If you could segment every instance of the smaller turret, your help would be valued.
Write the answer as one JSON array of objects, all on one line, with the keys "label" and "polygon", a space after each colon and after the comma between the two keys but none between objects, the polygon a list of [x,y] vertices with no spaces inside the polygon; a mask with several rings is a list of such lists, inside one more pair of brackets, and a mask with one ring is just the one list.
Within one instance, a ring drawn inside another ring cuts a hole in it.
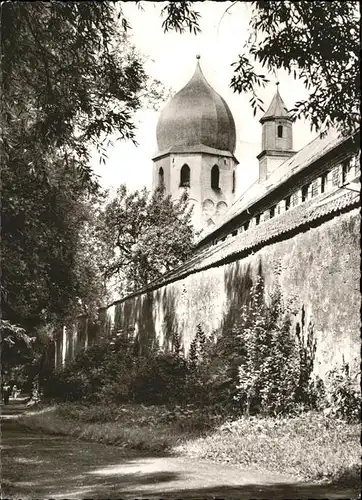
[{"label": "smaller turret", "polygon": [[259,161],[259,181],[263,181],[268,178],[273,171],[277,168],[288,158],[295,154],[293,150],[293,120],[290,116],[279,92],[279,82],[276,83],[277,89],[269,107],[263,116],[260,120],[262,127],[262,151],[257,157]]}]

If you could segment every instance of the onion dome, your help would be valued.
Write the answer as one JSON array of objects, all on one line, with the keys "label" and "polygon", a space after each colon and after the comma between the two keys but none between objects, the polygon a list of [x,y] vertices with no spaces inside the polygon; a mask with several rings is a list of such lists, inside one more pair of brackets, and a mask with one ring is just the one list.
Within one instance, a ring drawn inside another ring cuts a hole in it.
[{"label": "onion dome", "polygon": [[266,121],[273,120],[277,118],[283,118],[287,119],[292,120],[284,103],[280,95],[279,90],[279,82],[277,82],[277,89],[268,109],[267,110],[260,120],[260,123],[264,123]]},{"label": "onion dome", "polygon": [[170,152],[211,152],[227,153],[229,157],[234,154],[236,142],[236,132],[234,120],[231,112],[225,101],[210,85],[205,78],[200,67],[199,61],[197,61],[196,69],[193,76],[186,86],[171,99],[161,113],[157,126],[157,141],[159,152],[157,156]]}]

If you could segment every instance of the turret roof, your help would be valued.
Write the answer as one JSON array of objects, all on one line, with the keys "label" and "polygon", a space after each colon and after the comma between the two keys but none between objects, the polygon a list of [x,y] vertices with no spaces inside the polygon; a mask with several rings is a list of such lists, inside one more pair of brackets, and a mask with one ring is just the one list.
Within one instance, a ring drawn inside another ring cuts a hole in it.
[{"label": "turret roof", "polygon": [[265,121],[274,119],[275,118],[286,118],[291,119],[287,109],[280,95],[278,85],[279,85],[277,82],[277,89],[275,94],[267,110],[263,116],[260,120],[261,124]]}]

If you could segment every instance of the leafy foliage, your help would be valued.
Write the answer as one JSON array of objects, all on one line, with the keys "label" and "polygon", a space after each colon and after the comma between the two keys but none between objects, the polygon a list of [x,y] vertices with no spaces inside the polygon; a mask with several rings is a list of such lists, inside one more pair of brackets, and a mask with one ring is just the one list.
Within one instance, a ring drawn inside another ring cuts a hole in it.
[{"label": "leafy foliage", "polygon": [[1,319],[1,375],[5,374],[9,375],[11,369],[20,363],[28,362],[31,357],[32,345],[35,341],[35,337],[30,337],[23,328],[13,324],[10,321]]},{"label": "leafy foliage", "polygon": [[74,360],[56,373],[47,382],[44,388],[44,396],[70,401],[86,400],[91,401],[124,402],[133,401],[151,404],[161,404],[176,400],[184,395],[184,388],[187,365],[185,360],[177,353],[163,353],[158,348],[144,355],[140,355],[137,345],[132,339],[128,339],[123,332],[117,332],[108,343],[96,344],[79,353]]},{"label": "leafy foliage", "polygon": [[56,381],[60,382],[58,396],[70,399],[94,398],[110,401],[133,401],[151,404],[194,404],[200,407],[209,407],[221,413],[261,413],[268,414],[291,413],[299,403],[308,408],[316,406],[311,377],[314,354],[312,328],[305,328],[304,323],[297,336],[292,329],[288,315],[282,304],[280,293],[276,292],[269,306],[265,304],[263,282],[259,278],[251,289],[249,302],[243,307],[239,321],[232,326],[207,337],[199,324],[187,359],[185,359],[177,341],[170,352],[164,352],[157,347],[141,355],[136,341],[119,332],[114,335],[109,343],[89,348],[57,374],[49,394],[56,396]]},{"label": "leafy foliage", "polygon": [[167,2],[166,6],[162,10],[161,14],[165,19],[162,24],[162,26],[166,32],[170,30],[175,30],[176,32],[183,33],[188,30],[191,33],[196,34],[200,32],[198,21],[200,14],[191,8],[192,2],[186,1],[175,1],[171,2]]},{"label": "leafy foliage", "polygon": [[107,278],[117,277],[117,281],[121,284],[123,293],[131,292],[158,278],[164,273],[183,262],[190,255],[193,244],[194,235],[191,220],[191,214],[186,197],[173,202],[170,196],[165,196],[163,189],[157,189],[152,195],[145,189],[129,193],[124,185],[119,188],[116,196],[106,207],[99,219],[99,235],[108,251],[105,273]]},{"label": "leafy foliage", "polygon": [[89,3],[66,3],[54,1],[46,5],[38,4],[5,3],[2,8],[2,52],[4,56],[2,63],[3,113],[6,124],[3,139],[4,152],[7,160],[24,162],[33,172],[44,172],[51,148],[53,158],[55,148],[68,167],[79,171],[86,182],[92,182],[92,176],[88,162],[90,156],[89,145],[96,145],[101,149],[104,136],[116,133],[122,138],[134,139],[133,113],[140,107],[151,83],[143,69],[143,61],[128,41],[122,10],[112,2],[104,5]]},{"label": "leafy foliage", "polygon": [[298,322],[294,332],[290,320],[290,312],[283,306],[280,290],[276,289],[271,299],[270,305],[265,304],[263,297],[263,284],[260,277],[252,290],[250,303],[244,308],[239,329],[239,335],[244,345],[245,355],[239,368],[238,379],[238,391],[237,398],[248,413],[260,412],[266,414],[292,413],[297,407],[314,408],[316,403],[315,389],[312,374],[315,355],[315,343],[312,323],[305,327],[305,313],[302,309],[302,327]]},{"label": "leafy foliage", "polygon": [[15,384],[24,391],[30,393],[35,382],[43,382],[44,377],[47,377],[52,370],[50,334],[44,327],[33,331],[33,336],[29,336],[24,328],[18,326],[13,324],[7,320],[1,320],[1,374],[4,379],[8,380],[11,384]]},{"label": "leafy foliage", "polygon": [[128,41],[127,27],[120,4],[68,3],[55,1],[50,3],[5,3],[2,7],[2,125],[2,226],[3,246],[2,259],[3,279],[1,293],[4,317],[29,329],[46,323],[63,322],[70,316],[96,308],[105,293],[99,268],[101,256],[94,236],[95,206],[100,202],[98,186],[90,167],[91,148],[96,147],[104,163],[104,137],[114,133],[120,138],[134,140],[133,114],[147,101],[154,102],[162,96],[162,89],[145,75],[142,59]]},{"label": "leafy foliage", "polygon": [[53,177],[50,182],[39,180],[30,173],[24,164],[20,164],[17,169],[6,166],[3,170],[3,278],[2,287],[3,309],[5,316],[30,328],[46,323],[52,323],[63,320],[75,313],[84,311],[82,303],[89,306],[96,305],[102,290],[98,259],[99,255],[88,233],[95,219],[94,198],[87,198],[76,174],[59,166],[48,169],[48,175]]},{"label": "leafy foliage", "polygon": [[[353,1],[325,1],[311,2],[306,0],[297,2],[289,1],[278,2],[272,1],[252,1],[249,28],[249,37],[238,59],[234,64],[234,74],[230,86],[238,93],[245,92],[252,94],[250,101],[255,113],[257,109],[263,110],[263,104],[257,93],[258,88],[268,83],[268,78],[256,68],[261,67],[271,73],[280,69],[285,70],[296,79],[302,80],[309,93],[308,98],[295,104],[292,114],[295,118],[303,117],[309,120],[313,129],[323,130],[336,125],[341,131],[351,132],[360,122],[360,87],[359,54],[360,49],[358,4]],[[165,29],[174,29],[180,31],[188,27],[191,31],[198,27],[199,14],[191,8],[179,6],[180,2],[169,2],[169,15]],[[226,9],[231,10],[234,3]]]},{"label": "leafy foliage", "polygon": [[357,377],[353,377],[350,368],[349,364],[344,361],[340,367],[332,369],[328,374],[328,389],[327,396],[329,400],[329,414],[351,421],[355,420],[360,421],[361,413],[361,389],[357,379]]},{"label": "leafy foliage", "polygon": [[[104,142],[110,133],[118,138],[134,140],[133,115],[142,105],[154,103],[162,97],[163,89],[159,82],[148,79],[143,67],[144,61],[129,42],[127,34],[128,24],[123,15],[121,5],[54,1],[50,3],[4,3],[1,8],[2,24],[1,51],[2,55],[2,105],[1,109],[2,131],[2,275],[1,295],[4,317],[12,323],[20,325],[37,338],[35,349],[27,349],[25,357],[16,357],[20,365],[11,367],[12,373],[23,380],[35,377],[47,365],[48,345],[42,339],[41,330],[45,328],[50,336],[56,324],[64,324],[71,316],[86,312],[91,315],[106,297],[101,270],[102,250],[94,235],[97,206],[103,200],[90,166],[91,151],[96,147],[104,164]],[[15,353],[15,348],[3,352],[5,358]]]},{"label": "leafy foliage", "polygon": [[156,346],[144,353],[140,351],[137,340],[124,332],[114,333],[110,341],[95,345],[80,353],[73,361],[57,372],[47,389],[46,394],[61,400],[80,401],[133,402],[160,405],[181,405],[175,419],[201,408],[209,414],[208,422],[214,421],[212,415],[226,416],[255,415],[273,416],[294,415],[313,410],[324,410],[327,414],[349,420],[359,419],[360,405],[360,393],[347,365],[331,371],[326,384],[313,374],[316,345],[313,322],[307,321],[304,307],[301,312],[299,321],[293,328],[290,312],[283,302],[280,290],[276,287],[269,303],[265,301],[263,279],[259,276],[250,289],[248,301],[241,307],[239,318],[232,324],[225,322],[223,328],[206,336],[200,324],[191,343],[188,358],[184,357],[179,340],[175,336],[173,348],[165,352]]}]

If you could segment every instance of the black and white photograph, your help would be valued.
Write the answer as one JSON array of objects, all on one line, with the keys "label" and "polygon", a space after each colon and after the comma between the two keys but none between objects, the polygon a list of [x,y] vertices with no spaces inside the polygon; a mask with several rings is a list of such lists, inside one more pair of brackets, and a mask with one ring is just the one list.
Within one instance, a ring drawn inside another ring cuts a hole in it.
[{"label": "black and white photograph", "polygon": [[356,500],[361,498],[361,349],[360,70],[361,36],[360,9],[358,1],[63,1],[1,1],[1,147],[1,499],[26,500],[252,500]]}]

